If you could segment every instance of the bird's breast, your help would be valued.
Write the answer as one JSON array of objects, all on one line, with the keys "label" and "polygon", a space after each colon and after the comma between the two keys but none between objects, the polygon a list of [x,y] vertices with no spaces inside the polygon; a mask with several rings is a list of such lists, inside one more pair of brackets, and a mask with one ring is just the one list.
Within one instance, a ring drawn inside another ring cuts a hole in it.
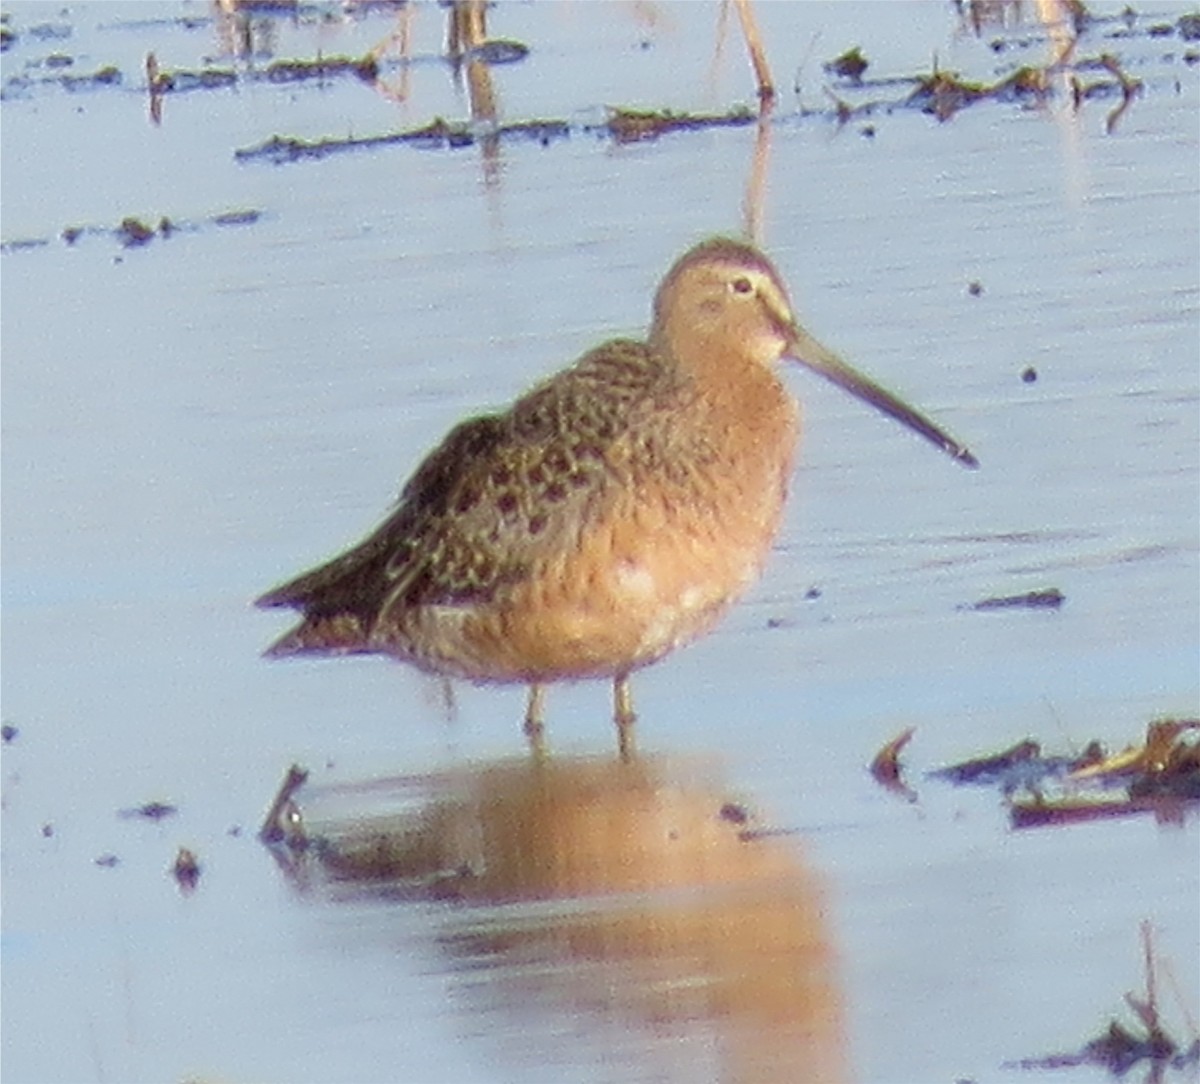
[{"label": "bird's breast", "polygon": [[571,531],[560,534],[520,581],[479,606],[442,608],[422,616],[438,627],[425,641],[437,644],[442,668],[481,680],[549,680],[620,675],[653,662],[707,632],[758,577],[779,527],[798,432],[796,405],[768,370],[753,394],[708,394],[692,398],[628,435],[607,459],[608,480]]}]

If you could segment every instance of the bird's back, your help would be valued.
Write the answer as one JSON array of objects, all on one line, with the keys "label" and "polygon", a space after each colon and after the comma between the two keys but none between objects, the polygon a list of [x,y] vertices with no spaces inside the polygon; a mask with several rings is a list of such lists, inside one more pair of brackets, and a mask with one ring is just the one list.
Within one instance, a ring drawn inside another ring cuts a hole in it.
[{"label": "bird's back", "polygon": [[566,551],[577,548],[590,525],[603,515],[641,460],[653,455],[654,433],[688,395],[678,370],[639,341],[613,340],[584,355],[578,362],[530,391],[504,413],[479,416],[459,424],[421,464],[403,490],[395,509],[375,531],[351,550],[261,596],[258,606],[299,608],[305,619],[268,649],[270,655],[380,651],[423,661],[423,645],[412,642],[414,620],[423,609],[485,607]]}]

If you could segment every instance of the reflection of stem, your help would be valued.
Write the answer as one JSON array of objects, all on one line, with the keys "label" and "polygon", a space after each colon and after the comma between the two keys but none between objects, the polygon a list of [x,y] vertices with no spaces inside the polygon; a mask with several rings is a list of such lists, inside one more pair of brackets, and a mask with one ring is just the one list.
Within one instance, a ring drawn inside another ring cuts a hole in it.
[{"label": "reflection of stem", "polygon": [[380,92],[385,99],[398,102],[405,102],[409,98],[411,90],[411,29],[413,9],[411,5],[405,5],[398,14],[398,27],[369,51],[367,56],[377,63],[394,45],[401,60],[400,79],[393,87],[380,77],[375,79],[374,88]]},{"label": "reflection of stem", "polygon": [[1069,10],[1069,5],[1061,0],[1037,0],[1035,7],[1038,20],[1046,29],[1054,51],[1049,67],[1055,68],[1066,65],[1077,44],[1075,25]]},{"label": "reflection of stem", "polygon": [[447,44],[447,55],[452,59],[459,59],[465,54],[480,46],[486,38],[486,8],[484,0],[455,0],[451,7],[448,25]]},{"label": "reflection of stem", "polygon": [[149,95],[149,105],[150,119],[155,126],[160,126],[162,119],[162,90],[161,75],[155,52],[151,52],[147,54],[145,65]]},{"label": "reflection of stem", "polygon": [[714,101],[717,97],[718,77],[724,50],[728,26],[728,12],[730,0],[721,0],[718,10],[718,20],[715,38],[713,57],[709,73],[709,95]]},{"label": "reflection of stem", "polygon": [[471,119],[475,122],[486,122],[494,124],[497,118],[497,106],[495,92],[490,67],[486,62],[476,59],[471,59],[467,61],[466,70]]},{"label": "reflection of stem", "polygon": [[496,96],[490,66],[484,61],[473,58],[467,61],[466,70],[472,121],[477,124],[484,123],[487,129],[480,135],[484,185],[490,188],[496,184],[500,170],[500,144],[496,126],[498,111]]},{"label": "reflection of stem", "polygon": [[295,806],[292,800],[293,796],[307,780],[308,772],[297,765],[291,765],[265,818],[258,837],[265,843],[290,843],[296,840],[297,821],[295,815]]},{"label": "reflection of stem", "polygon": [[484,185],[490,188],[496,184],[500,173],[499,138],[496,129],[498,105],[490,67],[476,52],[486,41],[486,6],[483,0],[458,0],[452,5],[448,35],[448,52],[452,61],[457,64],[465,56],[470,115],[473,123],[488,127],[480,139]]},{"label": "reflection of stem", "polygon": [[744,234],[757,246],[762,246],[763,218],[767,170],[770,142],[770,119],[773,101],[764,97],[758,118],[751,172],[748,180],[743,210],[743,222]]},{"label": "reflection of stem", "polygon": [[1106,134],[1112,134],[1121,118],[1128,109],[1133,99],[1142,89],[1141,81],[1126,74],[1115,57],[1110,54],[1103,54],[1099,59],[1101,65],[1117,79],[1122,92],[1122,100],[1115,109],[1111,111],[1106,120]]}]

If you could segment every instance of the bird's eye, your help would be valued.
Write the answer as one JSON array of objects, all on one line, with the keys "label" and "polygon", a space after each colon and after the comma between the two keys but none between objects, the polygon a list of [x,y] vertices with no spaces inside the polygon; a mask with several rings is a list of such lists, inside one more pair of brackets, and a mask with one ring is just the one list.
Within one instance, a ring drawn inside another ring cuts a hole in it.
[{"label": "bird's eye", "polygon": [[744,276],[740,276],[732,281],[730,285],[732,290],[737,293],[745,295],[749,294],[753,292],[753,285],[749,278]]}]

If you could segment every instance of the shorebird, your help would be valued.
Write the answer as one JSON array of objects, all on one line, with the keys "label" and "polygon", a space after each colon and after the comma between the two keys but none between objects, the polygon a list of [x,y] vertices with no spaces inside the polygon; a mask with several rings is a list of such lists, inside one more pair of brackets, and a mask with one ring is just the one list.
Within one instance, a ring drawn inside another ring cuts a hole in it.
[{"label": "shorebird", "polygon": [[296,608],[304,619],[266,650],[268,655],[379,653],[446,677],[529,685],[525,730],[533,748],[542,748],[544,685],[560,680],[612,679],[620,753],[630,757],[634,720],[629,675],[706,633],[759,575],[780,524],[798,438],[798,406],[778,376],[777,362],[792,358],[915,431],[967,467],[978,465],[968,449],[924,416],[844,362],[797,324],[783,279],[766,256],[749,244],[719,237],[696,245],[677,260],[658,287],[646,341],[615,339],[594,348],[499,412],[464,420],[419,466],[384,523],[351,550],[261,596],[258,606]]}]

